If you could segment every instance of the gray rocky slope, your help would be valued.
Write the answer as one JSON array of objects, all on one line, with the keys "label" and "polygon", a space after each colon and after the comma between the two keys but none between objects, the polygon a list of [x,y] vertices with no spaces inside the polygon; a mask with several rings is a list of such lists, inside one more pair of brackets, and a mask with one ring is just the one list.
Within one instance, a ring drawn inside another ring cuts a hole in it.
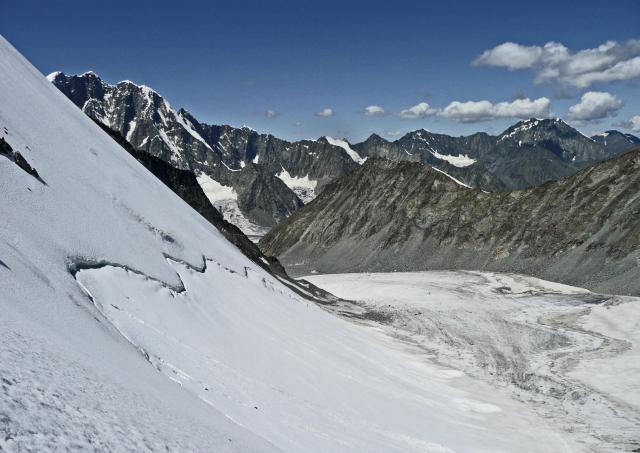
[{"label": "gray rocky slope", "polygon": [[610,160],[587,168],[574,175],[533,188],[509,192],[489,193],[463,187],[439,172],[417,163],[370,159],[355,174],[341,178],[326,188],[319,197],[271,230],[259,244],[266,254],[275,255],[293,273],[326,272],[401,271],[439,269],[467,269],[517,272],[605,292],[640,295],[640,148]]}]

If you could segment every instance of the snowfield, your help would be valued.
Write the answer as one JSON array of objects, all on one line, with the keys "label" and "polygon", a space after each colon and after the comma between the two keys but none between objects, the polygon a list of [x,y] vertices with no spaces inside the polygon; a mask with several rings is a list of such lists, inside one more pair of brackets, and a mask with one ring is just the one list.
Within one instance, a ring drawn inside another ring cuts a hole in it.
[{"label": "snowfield", "polygon": [[476,160],[468,156],[468,154],[451,155],[443,154],[438,153],[435,149],[429,148],[432,155],[441,160],[447,161],[449,163],[455,166],[460,168],[467,167],[474,164]]},{"label": "snowfield", "polygon": [[445,366],[452,366],[486,382],[526,404],[555,427],[565,431],[564,436],[581,445],[573,451],[611,452],[636,450],[640,445],[640,300],[633,297],[603,296],[581,289],[524,276],[474,272],[449,272],[435,272],[314,275],[306,279],[337,296],[359,301],[356,305],[343,304],[335,310],[343,316],[352,317],[420,347]]},{"label": "snowfield", "polygon": [[302,202],[306,204],[313,200],[316,196],[317,180],[311,180],[307,174],[303,177],[292,177],[289,172],[282,167],[282,171],[274,176],[277,177],[295,193]]},{"label": "snowfield", "polygon": [[220,263],[207,260],[205,272],[171,261],[185,288],[177,291],[137,273],[113,266],[79,271],[77,278],[103,314],[123,336],[144,353],[155,368],[235,421],[285,451],[440,452],[463,451],[510,451],[517,444],[521,451],[573,451],[565,439],[526,410],[524,406],[468,378],[458,371],[430,363],[415,347],[392,338],[379,331],[342,320],[295,296],[259,271],[227,268]]}]

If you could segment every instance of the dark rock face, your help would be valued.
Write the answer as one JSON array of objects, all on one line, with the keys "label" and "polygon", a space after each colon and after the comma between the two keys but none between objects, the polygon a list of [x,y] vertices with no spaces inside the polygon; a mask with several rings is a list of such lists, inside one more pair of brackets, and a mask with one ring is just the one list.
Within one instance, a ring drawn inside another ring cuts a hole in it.
[{"label": "dark rock face", "polygon": [[265,227],[270,227],[304,205],[293,188],[288,186],[277,176],[285,171],[292,178],[308,178],[316,182],[316,190],[320,189],[335,177],[351,172],[358,166],[341,147],[314,141],[289,142],[264,134],[260,134],[247,127],[239,128],[202,124],[182,108],[177,112],[157,93],[150,88],[125,81],[110,86],[92,72],[70,77],[60,72],[49,75],[49,80],[90,117],[121,134],[136,149],[157,157],[177,168],[205,174],[222,185],[232,187],[237,194],[238,206],[247,219]]},{"label": "dark rock face", "polygon": [[370,159],[356,172],[329,185],[318,198],[271,230],[258,244],[265,253],[278,256],[287,269],[298,274],[312,272],[412,271],[435,269],[473,269],[523,273],[599,291],[639,295],[640,289],[640,147],[616,158],[586,168],[572,176],[524,190],[496,193],[488,193],[463,187],[431,168],[417,163]]},{"label": "dark rock face", "polygon": [[617,154],[628,150],[640,145],[640,138],[637,137],[631,134],[627,134],[614,130],[610,130],[603,133],[595,135],[591,137],[593,140],[601,145],[611,154]]},{"label": "dark rock face", "polygon": [[198,131],[207,142],[216,144],[218,150],[222,153],[224,162],[232,168],[240,168],[243,163],[251,162],[265,169],[268,174],[278,174],[285,170],[293,177],[303,178],[306,176],[318,182],[318,191],[335,177],[347,174],[360,166],[350,158],[342,148],[330,144],[325,140],[304,140],[296,142],[290,142],[279,139],[270,134],[260,134],[253,130],[245,127],[240,129],[229,126],[219,126],[195,123]]},{"label": "dark rock face", "polygon": [[14,151],[12,147],[5,141],[4,137],[0,137],[0,155],[4,156],[11,160],[19,167],[27,173],[39,180],[40,182],[44,182],[40,177],[36,169],[31,166],[20,152]]},{"label": "dark rock face", "polygon": [[161,181],[222,233],[226,238],[243,252],[252,261],[272,274],[277,276],[296,292],[319,303],[330,303],[336,299],[330,294],[305,281],[300,282],[289,277],[277,258],[265,256],[261,251],[239,228],[225,220],[222,215],[209,201],[192,171],[178,169],[173,167],[161,159],[146,152],[135,150],[124,138],[120,133],[96,121],[99,126]]},{"label": "dark rock face", "polygon": [[[608,148],[594,140],[585,136],[559,119],[531,119],[518,122],[498,136],[478,133],[465,137],[452,137],[423,130],[411,132],[394,142],[389,142],[376,135],[352,147],[363,156],[380,157],[396,160],[420,162],[428,164],[443,171],[468,185],[488,191],[510,190],[531,187],[572,174],[589,165],[610,158],[630,148]],[[461,155],[469,159],[455,159]]]}]

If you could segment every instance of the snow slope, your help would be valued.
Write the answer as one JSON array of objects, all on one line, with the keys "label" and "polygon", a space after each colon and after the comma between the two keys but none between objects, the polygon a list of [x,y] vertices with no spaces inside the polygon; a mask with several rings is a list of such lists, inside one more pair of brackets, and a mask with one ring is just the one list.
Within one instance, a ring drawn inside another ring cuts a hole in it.
[{"label": "snow slope", "polygon": [[281,172],[275,175],[277,177],[283,181],[306,205],[316,197],[317,180],[311,180],[307,174],[303,177],[294,177],[283,167]]},{"label": "snow slope", "polygon": [[344,149],[351,158],[357,163],[361,165],[365,162],[367,158],[362,158],[356,151],[352,149],[350,145],[346,140],[338,139],[329,136],[325,136],[327,142],[334,146],[338,146]]},{"label": "snow slope", "polygon": [[378,331],[340,319],[296,295],[241,254],[221,234],[153,176],[59,92],[2,38],[0,38],[0,133],[14,149],[20,151],[37,170],[43,182],[22,171],[12,161],[0,157],[0,313],[0,450],[63,450],[67,449],[209,451],[505,452],[576,451],[576,447],[522,406],[456,371],[430,363],[420,350]]},{"label": "snow slope", "polygon": [[248,262],[212,226],[161,183],[69,101],[0,36],[0,134],[37,169],[45,185],[0,155],[0,289],[0,448],[9,451],[31,449],[35,451],[98,448],[104,450],[161,450],[278,451],[275,447],[227,418],[224,414],[167,380],[149,365],[95,309],[68,269],[79,264],[119,263],[177,286],[181,280],[165,258],[165,254],[199,265],[203,254],[232,263]]}]

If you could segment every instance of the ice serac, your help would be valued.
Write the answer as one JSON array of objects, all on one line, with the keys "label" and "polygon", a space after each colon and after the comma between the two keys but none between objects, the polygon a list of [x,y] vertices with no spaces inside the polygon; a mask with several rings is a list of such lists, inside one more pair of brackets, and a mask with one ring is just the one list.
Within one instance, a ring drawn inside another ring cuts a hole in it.
[{"label": "ice serac", "polygon": [[375,330],[340,319],[293,293],[285,283],[247,258],[217,230],[61,94],[5,40],[0,37],[0,135],[36,169],[45,184],[0,155],[0,288],[0,448],[9,451],[101,450],[270,452],[331,451],[403,452],[446,451],[506,451],[516,444],[522,452],[569,450],[564,434],[546,425],[521,405],[456,372],[427,362],[420,352]]},{"label": "ice serac", "polygon": [[604,292],[636,295],[640,294],[640,162],[640,148],[590,167],[572,176],[529,189],[510,192],[490,193],[464,187],[447,175],[419,163],[369,159],[356,173],[340,179],[326,189],[315,201],[284,221],[266,235],[259,244],[265,253],[277,256],[286,267],[295,273],[308,273],[314,270],[328,273],[345,272],[453,269],[493,270],[523,273]]}]

